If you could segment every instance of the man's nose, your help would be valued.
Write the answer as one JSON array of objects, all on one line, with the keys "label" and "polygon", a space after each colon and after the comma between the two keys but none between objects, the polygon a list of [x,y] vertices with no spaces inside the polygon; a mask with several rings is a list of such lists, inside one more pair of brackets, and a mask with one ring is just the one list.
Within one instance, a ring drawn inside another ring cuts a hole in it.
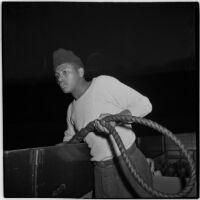
[{"label": "man's nose", "polygon": [[63,76],[61,74],[57,79],[58,82],[61,82],[63,80]]},{"label": "man's nose", "polygon": [[62,78],[63,77],[58,77],[57,81],[60,82],[61,82]]}]

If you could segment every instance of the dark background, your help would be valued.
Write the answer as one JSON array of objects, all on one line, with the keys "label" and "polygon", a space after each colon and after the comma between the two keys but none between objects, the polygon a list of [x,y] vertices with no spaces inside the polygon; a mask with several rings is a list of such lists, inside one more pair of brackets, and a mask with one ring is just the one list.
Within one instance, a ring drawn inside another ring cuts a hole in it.
[{"label": "dark background", "polygon": [[[198,3],[88,3],[71,3],[67,2],[51,3],[3,2],[2,7],[3,77],[3,138],[5,150],[53,145],[62,141],[66,124],[65,120],[67,107],[73,98],[69,95],[64,95],[56,83],[52,68],[52,52],[60,47],[72,50],[81,57],[86,66],[87,79],[103,74],[112,75],[148,97],[153,104],[153,112],[146,117],[161,124],[176,134],[196,132],[196,121],[195,112],[198,108],[198,83],[198,14],[199,10]],[[134,125],[137,136],[158,134],[148,128]]]}]

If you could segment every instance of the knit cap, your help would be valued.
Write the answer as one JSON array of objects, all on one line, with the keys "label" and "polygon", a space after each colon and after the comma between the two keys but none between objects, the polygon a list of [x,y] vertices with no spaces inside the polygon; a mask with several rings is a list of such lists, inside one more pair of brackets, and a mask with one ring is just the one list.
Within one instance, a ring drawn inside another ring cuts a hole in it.
[{"label": "knit cap", "polygon": [[74,54],[71,50],[66,50],[62,48],[57,49],[59,50],[54,51],[53,56],[53,61],[54,69],[56,69],[56,67],[64,63],[75,63],[79,65],[83,66],[83,64],[80,58]]}]

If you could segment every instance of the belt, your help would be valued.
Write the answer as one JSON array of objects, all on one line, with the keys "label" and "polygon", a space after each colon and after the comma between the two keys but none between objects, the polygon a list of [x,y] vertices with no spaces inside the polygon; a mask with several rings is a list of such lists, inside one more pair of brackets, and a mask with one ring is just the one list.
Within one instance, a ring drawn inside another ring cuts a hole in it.
[{"label": "belt", "polygon": [[[96,166],[103,167],[110,165],[112,165],[116,162],[116,158],[119,159],[123,158],[122,157],[122,155],[121,155],[117,157],[115,157],[113,158],[108,160],[102,161],[94,161],[94,163]],[[132,147],[129,147],[126,151],[127,154],[129,155],[133,153],[137,148],[136,143],[135,145],[135,141],[131,146]]]}]

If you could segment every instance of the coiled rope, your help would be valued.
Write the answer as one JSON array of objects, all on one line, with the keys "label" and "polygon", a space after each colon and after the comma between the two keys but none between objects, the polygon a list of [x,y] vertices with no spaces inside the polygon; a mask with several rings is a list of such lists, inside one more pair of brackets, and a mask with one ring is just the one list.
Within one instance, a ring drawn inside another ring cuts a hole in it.
[{"label": "coiled rope", "polygon": [[[131,173],[137,181],[139,185],[145,189],[147,191],[154,197],[165,198],[175,198],[186,197],[187,195],[192,189],[194,187],[196,176],[195,166],[193,161],[190,155],[187,151],[184,146],[178,138],[170,131],[157,123],[147,119],[138,117],[123,115],[109,115],[100,120],[98,120],[102,126],[106,128],[113,137],[115,140],[121,153],[122,157]],[[122,141],[114,127],[110,125],[110,121],[114,121],[117,123],[127,124],[128,123],[137,123],[142,125],[147,126],[161,133],[171,139],[180,149],[183,154],[186,158],[189,164],[190,170],[190,176],[186,186],[179,192],[175,194],[171,194],[163,193],[154,189],[147,185],[141,177],[133,166],[127,154],[126,155],[126,150],[124,145]],[[74,136],[69,142],[70,143],[77,143],[81,141],[87,134],[91,132],[95,132],[95,121],[92,121],[84,128],[79,131],[79,133]]]}]

